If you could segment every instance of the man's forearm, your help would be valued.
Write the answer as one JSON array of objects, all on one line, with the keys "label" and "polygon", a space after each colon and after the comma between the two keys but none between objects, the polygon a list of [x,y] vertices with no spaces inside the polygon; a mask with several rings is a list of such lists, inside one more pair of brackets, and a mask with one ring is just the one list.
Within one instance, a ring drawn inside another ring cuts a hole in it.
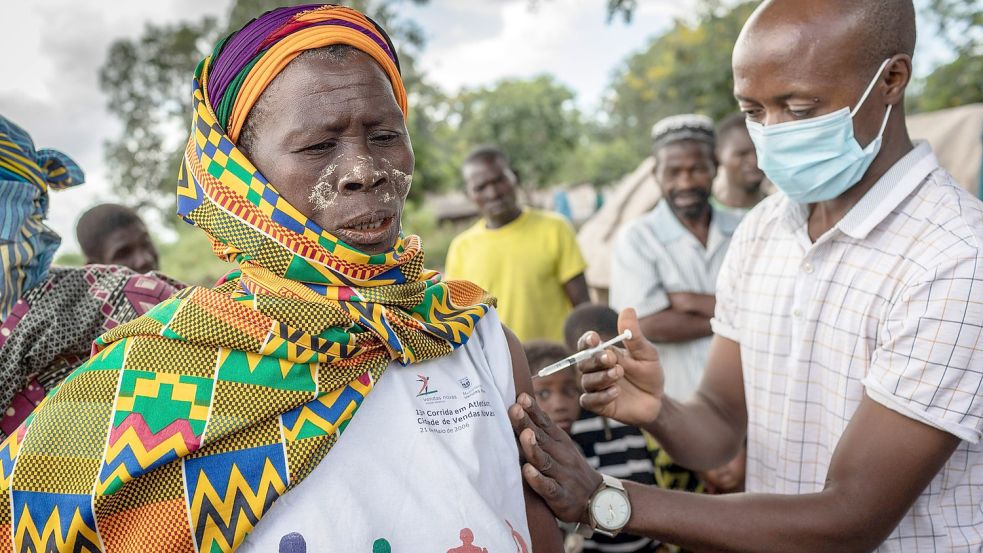
[{"label": "man's forearm", "polygon": [[683,312],[670,307],[664,310],[640,319],[639,323],[644,335],[650,340],[655,342],[670,343],[685,342],[712,335],[709,317],[701,315]]},{"label": "man's forearm", "polygon": [[581,273],[564,284],[564,291],[572,305],[575,306],[585,303],[590,302],[589,288],[583,273]]},{"label": "man's forearm", "polygon": [[624,482],[632,504],[632,514],[625,531],[678,545],[688,550],[734,552],[745,551],[786,553],[826,551],[846,552],[871,550],[884,539],[896,522],[891,520],[877,520],[881,515],[875,512],[861,513],[830,492],[802,495],[742,494],[711,496],[664,490],[631,482]]},{"label": "man's forearm", "polygon": [[673,309],[691,314],[704,316],[708,319],[714,317],[715,305],[715,296],[712,294],[708,294],[685,292],[676,292],[668,294],[670,305]]},{"label": "man's forearm", "polygon": [[652,423],[644,427],[676,463],[695,471],[709,470],[718,467],[731,460],[737,453],[744,438],[745,430],[740,417],[724,413],[705,398],[698,395],[685,403],[665,396],[658,418]]},{"label": "man's forearm", "polygon": [[711,294],[694,294],[694,302],[697,313],[706,317],[711,318],[714,316],[715,306],[715,296]]}]

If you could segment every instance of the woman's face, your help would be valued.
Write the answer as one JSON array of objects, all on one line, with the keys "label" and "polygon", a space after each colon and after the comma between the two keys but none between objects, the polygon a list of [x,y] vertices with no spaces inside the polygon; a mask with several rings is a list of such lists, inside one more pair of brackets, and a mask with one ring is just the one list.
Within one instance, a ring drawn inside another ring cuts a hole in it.
[{"label": "woman's face", "polygon": [[292,206],[346,243],[368,254],[384,253],[393,247],[399,235],[402,209],[411,185],[414,157],[403,117],[386,74],[370,56],[359,51],[350,51],[339,57],[316,51],[296,58],[273,80],[247,118],[239,145],[259,170]]}]

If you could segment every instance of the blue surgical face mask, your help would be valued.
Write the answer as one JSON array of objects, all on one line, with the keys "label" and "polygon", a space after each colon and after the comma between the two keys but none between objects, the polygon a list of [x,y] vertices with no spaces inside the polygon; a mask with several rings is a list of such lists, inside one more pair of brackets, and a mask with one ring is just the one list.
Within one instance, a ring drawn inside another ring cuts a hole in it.
[{"label": "blue surgical face mask", "polygon": [[759,167],[772,182],[792,200],[798,203],[810,203],[827,201],[838,197],[861,179],[879,152],[883,135],[892,108],[889,104],[877,137],[863,149],[854,137],[853,118],[869,95],[891,59],[887,59],[880,67],[877,73],[852,111],[847,107],[819,117],[767,126],[748,120],[746,124],[755,147]]}]

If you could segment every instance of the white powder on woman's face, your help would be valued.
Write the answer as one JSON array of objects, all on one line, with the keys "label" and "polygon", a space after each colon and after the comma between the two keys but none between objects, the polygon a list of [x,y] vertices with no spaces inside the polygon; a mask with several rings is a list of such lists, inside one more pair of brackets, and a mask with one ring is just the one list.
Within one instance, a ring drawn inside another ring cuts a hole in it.
[{"label": "white powder on woman's face", "polygon": [[394,168],[392,169],[393,182],[395,183],[395,190],[397,195],[404,199],[406,198],[412,185],[413,173],[407,173]]},{"label": "white powder on woman's face", "polygon": [[338,188],[329,177],[337,170],[338,164],[330,164],[324,170],[319,177],[317,182],[311,189],[308,199],[311,205],[313,205],[316,211],[321,211],[331,208],[337,200],[339,192]]},{"label": "white powder on woman's face", "polygon": [[400,204],[407,196],[412,184],[413,174],[404,172],[395,168],[389,159],[384,158],[380,161],[386,170],[376,169],[372,158],[362,155],[354,156],[354,162],[348,172],[337,178],[331,178],[339,167],[339,162],[328,165],[319,177],[317,182],[311,189],[308,199],[316,211],[323,211],[334,207],[337,202],[342,186],[347,182],[371,183],[369,186],[381,180],[389,180],[393,186],[381,186],[372,188],[374,193],[381,196],[381,200],[384,205]]}]

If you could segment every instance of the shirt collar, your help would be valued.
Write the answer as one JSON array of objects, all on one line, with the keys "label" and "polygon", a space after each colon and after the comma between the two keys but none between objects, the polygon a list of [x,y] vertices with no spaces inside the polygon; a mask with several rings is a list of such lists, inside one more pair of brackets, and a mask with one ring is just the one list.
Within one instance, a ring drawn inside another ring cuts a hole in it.
[{"label": "shirt collar", "polygon": [[[917,141],[914,148],[894,164],[838,223],[835,228],[852,238],[863,239],[927,178],[940,165],[929,144],[924,141]],[[794,232],[806,225],[808,218],[808,205],[794,202],[784,196],[776,214],[790,231]]]},{"label": "shirt collar", "polygon": [[725,208],[721,209],[712,205],[711,230],[715,227],[725,236],[731,236],[735,231],[741,220],[741,216]]},{"label": "shirt collar", "polygon": [[[670,243],[692,233],[680,222],[669,206],[667,200],[663,198],[652,212],[651,219],[655,234],[662,243]],[[731,236],[740,222],[740,217],[720,210],[711,205],[711,218],[708,236],[712,237],[719,233],[724,238]],[[708,239],[708,246],[712,240]]]},{"label": "shirt collar", "polygon": [[913,149],[892,166],[839,222],[836,226],[843,233],[855,239],[863,239],[879,224],[940,165],[929,144],[920,140]]},{"label": "shirt collar", "polygon": [[662,198],[652,212],[652,222],[655,233],[660,242],[665,243],[673,242],[679,239],[689,232],[677,218],[671,209],[666,198]]},{"label": "shirt collar", "polygon": [[496,232],[514,228],[518,226],[521,222],[525,220],[528,213],[528,208],[522,208],[520,214],[515,219],[499,227],[491,228],[488,227],[488,221],[483,217],[478,220],[474,225],[477,229],[488,232]]}]

